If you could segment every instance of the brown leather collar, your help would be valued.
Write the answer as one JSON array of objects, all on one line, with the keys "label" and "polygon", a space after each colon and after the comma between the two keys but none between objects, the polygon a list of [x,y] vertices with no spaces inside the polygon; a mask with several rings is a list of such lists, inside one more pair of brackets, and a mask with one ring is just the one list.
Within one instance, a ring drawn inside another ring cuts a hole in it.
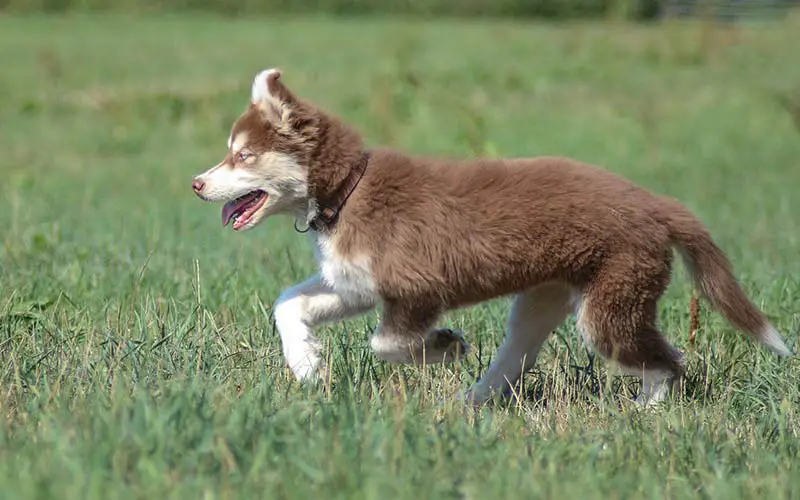
[{"label": "brown leather collar", "polygon": [[308,224],[309,229],[319,232],[332,229],[336,222],[340,212],[349,197],[355,189],[363,176],[370,159],[371,154],[369,150],[362,152],[362,157],[354,166],[337,191],[322,205],[318,207],[315,214],[309,219]]}]

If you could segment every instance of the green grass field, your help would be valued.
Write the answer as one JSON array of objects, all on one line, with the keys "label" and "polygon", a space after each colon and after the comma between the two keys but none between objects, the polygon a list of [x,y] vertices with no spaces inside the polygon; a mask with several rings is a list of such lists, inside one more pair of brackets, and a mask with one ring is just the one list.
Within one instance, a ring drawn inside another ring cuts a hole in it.
[{"label": "green grass field", "polygon": [[254,231],[238,235],[220,227],[219,205],[202,203],[191,193],[190,178],[223,158],[229,126],[247,102],[251,77],[260,69],[279,65],[289,86],[363,130],[368,140],[430,155],[567,155],[614,170],[660,193],[678,196],[702,218],[731,258],[752,299],[766,311],[797,352],[800,303],[800,91],[799,20],[731,29],[694,24],[640,26],[606,23],[563,25],[467,22],[339,21],[277,19],[238,21],[209,18],[126,19],[118,17],[0,18],[0,409],[0,498],[342,498],[800,498],[800,363],[777,358],[749,341],[704,307],[695,346],[688,341],[690,285],[680,264],[661,311],[662,327],[689,358],[689,380],[673,399],[654,412],[638,411],[631,402],[640,385],[587,353],[571,321],[550,339],[519,400],[471,414],[447,399],[482,374],[503,336],[506,300],[448,314],[445,323],[465,329],[477,352],[455,367],[393,367],[374,360],[367,346],[377,313],[320,329],[335,375],[329,387],[302,387],[284,366],[271,306],[281,290],[315,272],[310,244],[285,218],[272,219]]}]

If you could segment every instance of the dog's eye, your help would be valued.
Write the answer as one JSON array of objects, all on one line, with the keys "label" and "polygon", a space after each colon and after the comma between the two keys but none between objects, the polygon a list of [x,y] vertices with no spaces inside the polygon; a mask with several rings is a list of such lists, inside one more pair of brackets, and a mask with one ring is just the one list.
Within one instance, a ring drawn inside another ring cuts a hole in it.
[{"label": "dog's eye", "polygon": [[239,152],[237,156],[238,160],[243,161],[241,162],[245,161],[252,156],[252,154],[247,152]]}]

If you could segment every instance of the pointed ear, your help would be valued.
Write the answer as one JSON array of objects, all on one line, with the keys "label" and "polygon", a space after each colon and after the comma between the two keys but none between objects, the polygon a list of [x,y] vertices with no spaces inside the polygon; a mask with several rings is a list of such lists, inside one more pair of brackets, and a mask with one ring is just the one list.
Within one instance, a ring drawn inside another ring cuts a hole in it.
[{"label": "pointed ear", "polygon": [[277,69],[268,69],[257,74],[253,82],[251,94],[251,102],[265,112],[266,116],[276,127],[285,124],[292,107],[296,100],[295,96],[288,89],[281,80],[282,72]]}]

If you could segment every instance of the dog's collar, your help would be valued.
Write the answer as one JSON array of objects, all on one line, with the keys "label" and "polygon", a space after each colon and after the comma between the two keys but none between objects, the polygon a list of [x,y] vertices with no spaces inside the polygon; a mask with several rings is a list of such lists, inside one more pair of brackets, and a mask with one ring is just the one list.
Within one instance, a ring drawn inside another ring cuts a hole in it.
[{"label": "dog's collar", "polygon": [[309,216],[307,222],[308,227],[304,230],[298,229],[295,222],[295,229],[299,232],[306,232],[310,229],[317,232],[321,232],[332,229],[336,222],[340,212],[346,202],[359,183],[365,172],[370,159],[371,154],[369,150],[365,150],[362,154],[358,162],[356,163],[342,183],[339,189],[327,200],[311,200],[310,205]]}]

